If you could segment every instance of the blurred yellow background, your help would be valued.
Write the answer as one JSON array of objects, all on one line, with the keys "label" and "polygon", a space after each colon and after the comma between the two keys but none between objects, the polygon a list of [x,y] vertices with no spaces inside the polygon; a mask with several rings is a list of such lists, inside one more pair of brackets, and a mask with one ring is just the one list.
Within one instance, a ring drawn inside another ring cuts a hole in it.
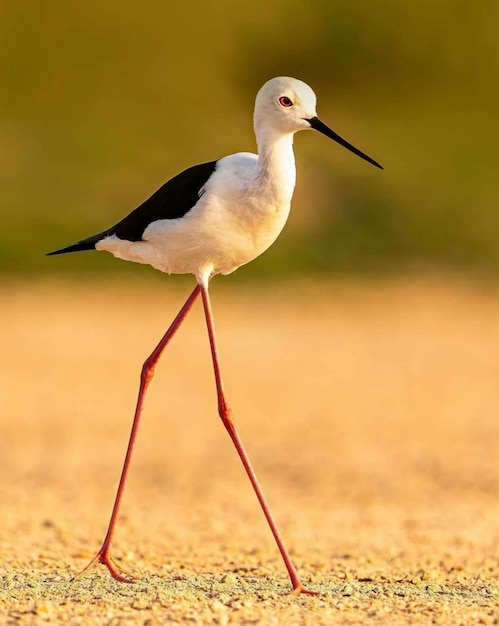
[{"label": "blurred yellow background", "polygon": [[[300,133],[295,140],[298,180],[290,221],[274,247],[232,277],[213,281],[213,300],[228,399],[277,518],[305,580],[320,588],[328,608],[358,611],[360,623],[386,624],[385,607],[412,624],[427,607],[432,621],[450,624],[494,618],[499,592],[497,559],[499,471],[499,291],[492,288],[499,269],[499,121],[499,2],[492,0],[357,0],[274,0],[189,2],[96,0],[0,2],[0,273],[4,279],[0,324],[3,368],[0,392],[0,474],[3,581],[12,615],[43,613],[32,593],[47,599],[54,614],[77,610],[91,619],[125,611],[122,596],[106,576],[73,585],[70,578],[96,552],[109,514],[134,408],[140,367],[187,296],[188,287],[147,267],[117,261],[111,255],[86,253],[47,258],[43,254],[113,225],[181,169],[239,151],[255,150],[252,116],[256,90],[273,75],[292,75],[309,83],[318,94],[318,114],[332,129],[385,166],[383,173],[316,133]],[[283,586],[285,573],[261,513],[220,421],[201,307],[197,306],[163,358],[148,396],[117,535],[116,552],[126,566],[178,594],[177,571],[201,590],[189,606],[168,602],[168,609],[208,625],[202,609],[214,597],[213,584],[232,571]],[[322,604],[304,605],[304,619],[281,617],[287,599],[275,598],[277,623],[332,624]],[[249,623],[269,624],[265,602],[241,609]],[[153,608],[132,622],[152,624],[159,597],[154,588],[147,596]],[[352,580],[356,597],[341,591]],[[251,582],[246,593],[251,603],[256,597]],[[88,584],[90,601],[78,595]]]},{"label": "blurred yellow background", "polygon": [[499,68],[498,3],[482,0],[472,3],[460,0],[356,2],[334,0],[172,3],[155,0],[140,2],[50,0],[52,2],[0,3],[0,204],[3,226],[0,233],[0,271],[7,273],[44,273],[86,271],[153,274],[152,269],[134,269],[105,255],[73,255],[67,258],[45,259],[43,253],[108,227],[139,204],[167,179],[189,165],[243,150],[253,150],[252,113],[255,93],[269,77],[286,74],[308,81],[318,94],[318,113],[326,123],[385,166],[383,174],[315,133],[300,134],[296,140],[298,183],[290,224],[276,246],[240,274],[244,276],[328,272],[367,273],[419,268],[498,270],[497,232],[499,227],[498,144]]}]

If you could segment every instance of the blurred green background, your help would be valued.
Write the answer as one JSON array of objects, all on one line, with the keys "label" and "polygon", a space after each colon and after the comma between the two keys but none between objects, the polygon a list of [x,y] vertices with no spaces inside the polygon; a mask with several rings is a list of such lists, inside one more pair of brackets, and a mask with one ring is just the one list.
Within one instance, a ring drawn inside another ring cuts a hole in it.
[{"label": "blurred green background", "polygon": [[85,254],[46,259],[43,254],[112,225],[152,193],[164,181],[185,167],[241,150],[254,150],[252,111],[256,91],[270,77],[283,74],[299,77],[312,85],[318,95],[318,114],[331,127],[385,166],[382,173],[316,133],[300,133],[295,142],[299,178],[290,221],[279,241],[262,257],[238,273],[249,277],[296,273],[379,273],[419,269],[497,272],[499,268],[498,108],[499,104],[499,3],[495,0],[420,0],[411,3],[398,0],[254,0],[250,3],[216,1],[177,3],[161,0],[126,1],[30,0],[23,2],[0,2],[0,205],[1,215],[0,270],[5,276],[81,272],[154,273],[113,259],[110,255]]}]

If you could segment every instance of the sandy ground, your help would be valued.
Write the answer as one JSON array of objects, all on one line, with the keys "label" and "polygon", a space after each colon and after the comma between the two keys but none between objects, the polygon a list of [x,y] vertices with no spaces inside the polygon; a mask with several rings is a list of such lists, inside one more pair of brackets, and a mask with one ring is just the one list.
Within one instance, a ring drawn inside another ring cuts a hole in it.
[{"label": "sandy ground", "polygon": [[101,565],[76,582],[71,579],[97,551],[105,530],[128,437],[141,364],[189,292],[189,285],[166,279],[153,284],[73,285],[42,284],[3,285],[0,314],[2,355],[0,444],[1,544],[0,624],[105,624],[110,626],[172,624],[259,624],[310,625],[351,624],[499,624],[499,291],[440,280],[405,280],[365,283],[326,282],[299,285],[293,296],[291,285],[247,289],[235,277],[214,282],[212,292],[227,392],[242,436],[300,574],[318,596],[292,596],[285,569],[248,482],[218,418],[208,348],[200,307],[196,308],[158,368],[150,391],[114,545],[114,556],[139,579],[134,585],[115,583]]}]

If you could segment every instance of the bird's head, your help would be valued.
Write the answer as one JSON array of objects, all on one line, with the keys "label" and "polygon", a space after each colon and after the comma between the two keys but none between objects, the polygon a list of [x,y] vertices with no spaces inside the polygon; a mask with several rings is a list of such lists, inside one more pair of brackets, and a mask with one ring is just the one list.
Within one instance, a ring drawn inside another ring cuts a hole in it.
[{"label": "bird's head", "polygon": [[316,117],[316,96],[313,90],[305,83],[297,79],[286,77],[277,77],[266,82],[257,94],[255,106],[255,126],[267,125],[282,133],[292,133],[310,128],[309,119]]},{"label": "bird's head", "polygon": [[314,129],[329,137],[358,156],[379,168],[384,169],[378,163],[338,135],[317,117],[316,108],[316,96],[312,88],[302,81],[291,77],[276,77],[266,82],[258,92],[255,104],[254,123],[257,134],[267,132],[282,134],[292,134],[301,130]]}]

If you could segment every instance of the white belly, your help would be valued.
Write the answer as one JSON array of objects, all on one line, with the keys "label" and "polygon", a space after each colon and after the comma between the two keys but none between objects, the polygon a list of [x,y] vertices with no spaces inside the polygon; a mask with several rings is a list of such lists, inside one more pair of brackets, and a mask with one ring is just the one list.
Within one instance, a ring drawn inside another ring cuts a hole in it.
[{"label": "white belly", "polygon": [[264,212],[254,210],[249,201],[240,206],[227,207],[225,202],[210,202],[210,198],[206,198],[207,202],[200,201],[187,215],[179,219],[168,219],[155,222],[144,231],[143,241],[132,242],[120,239],[114,235],[104,239],[96,245],[96,249],[109,251],[118,258],[151,265],[160,271],[177,274],[192,273],[199,276],[211,267],[211,274],[228,274],[262,254],[276,239],[284,226],[289,214],[289,206],[273,208]]}]

